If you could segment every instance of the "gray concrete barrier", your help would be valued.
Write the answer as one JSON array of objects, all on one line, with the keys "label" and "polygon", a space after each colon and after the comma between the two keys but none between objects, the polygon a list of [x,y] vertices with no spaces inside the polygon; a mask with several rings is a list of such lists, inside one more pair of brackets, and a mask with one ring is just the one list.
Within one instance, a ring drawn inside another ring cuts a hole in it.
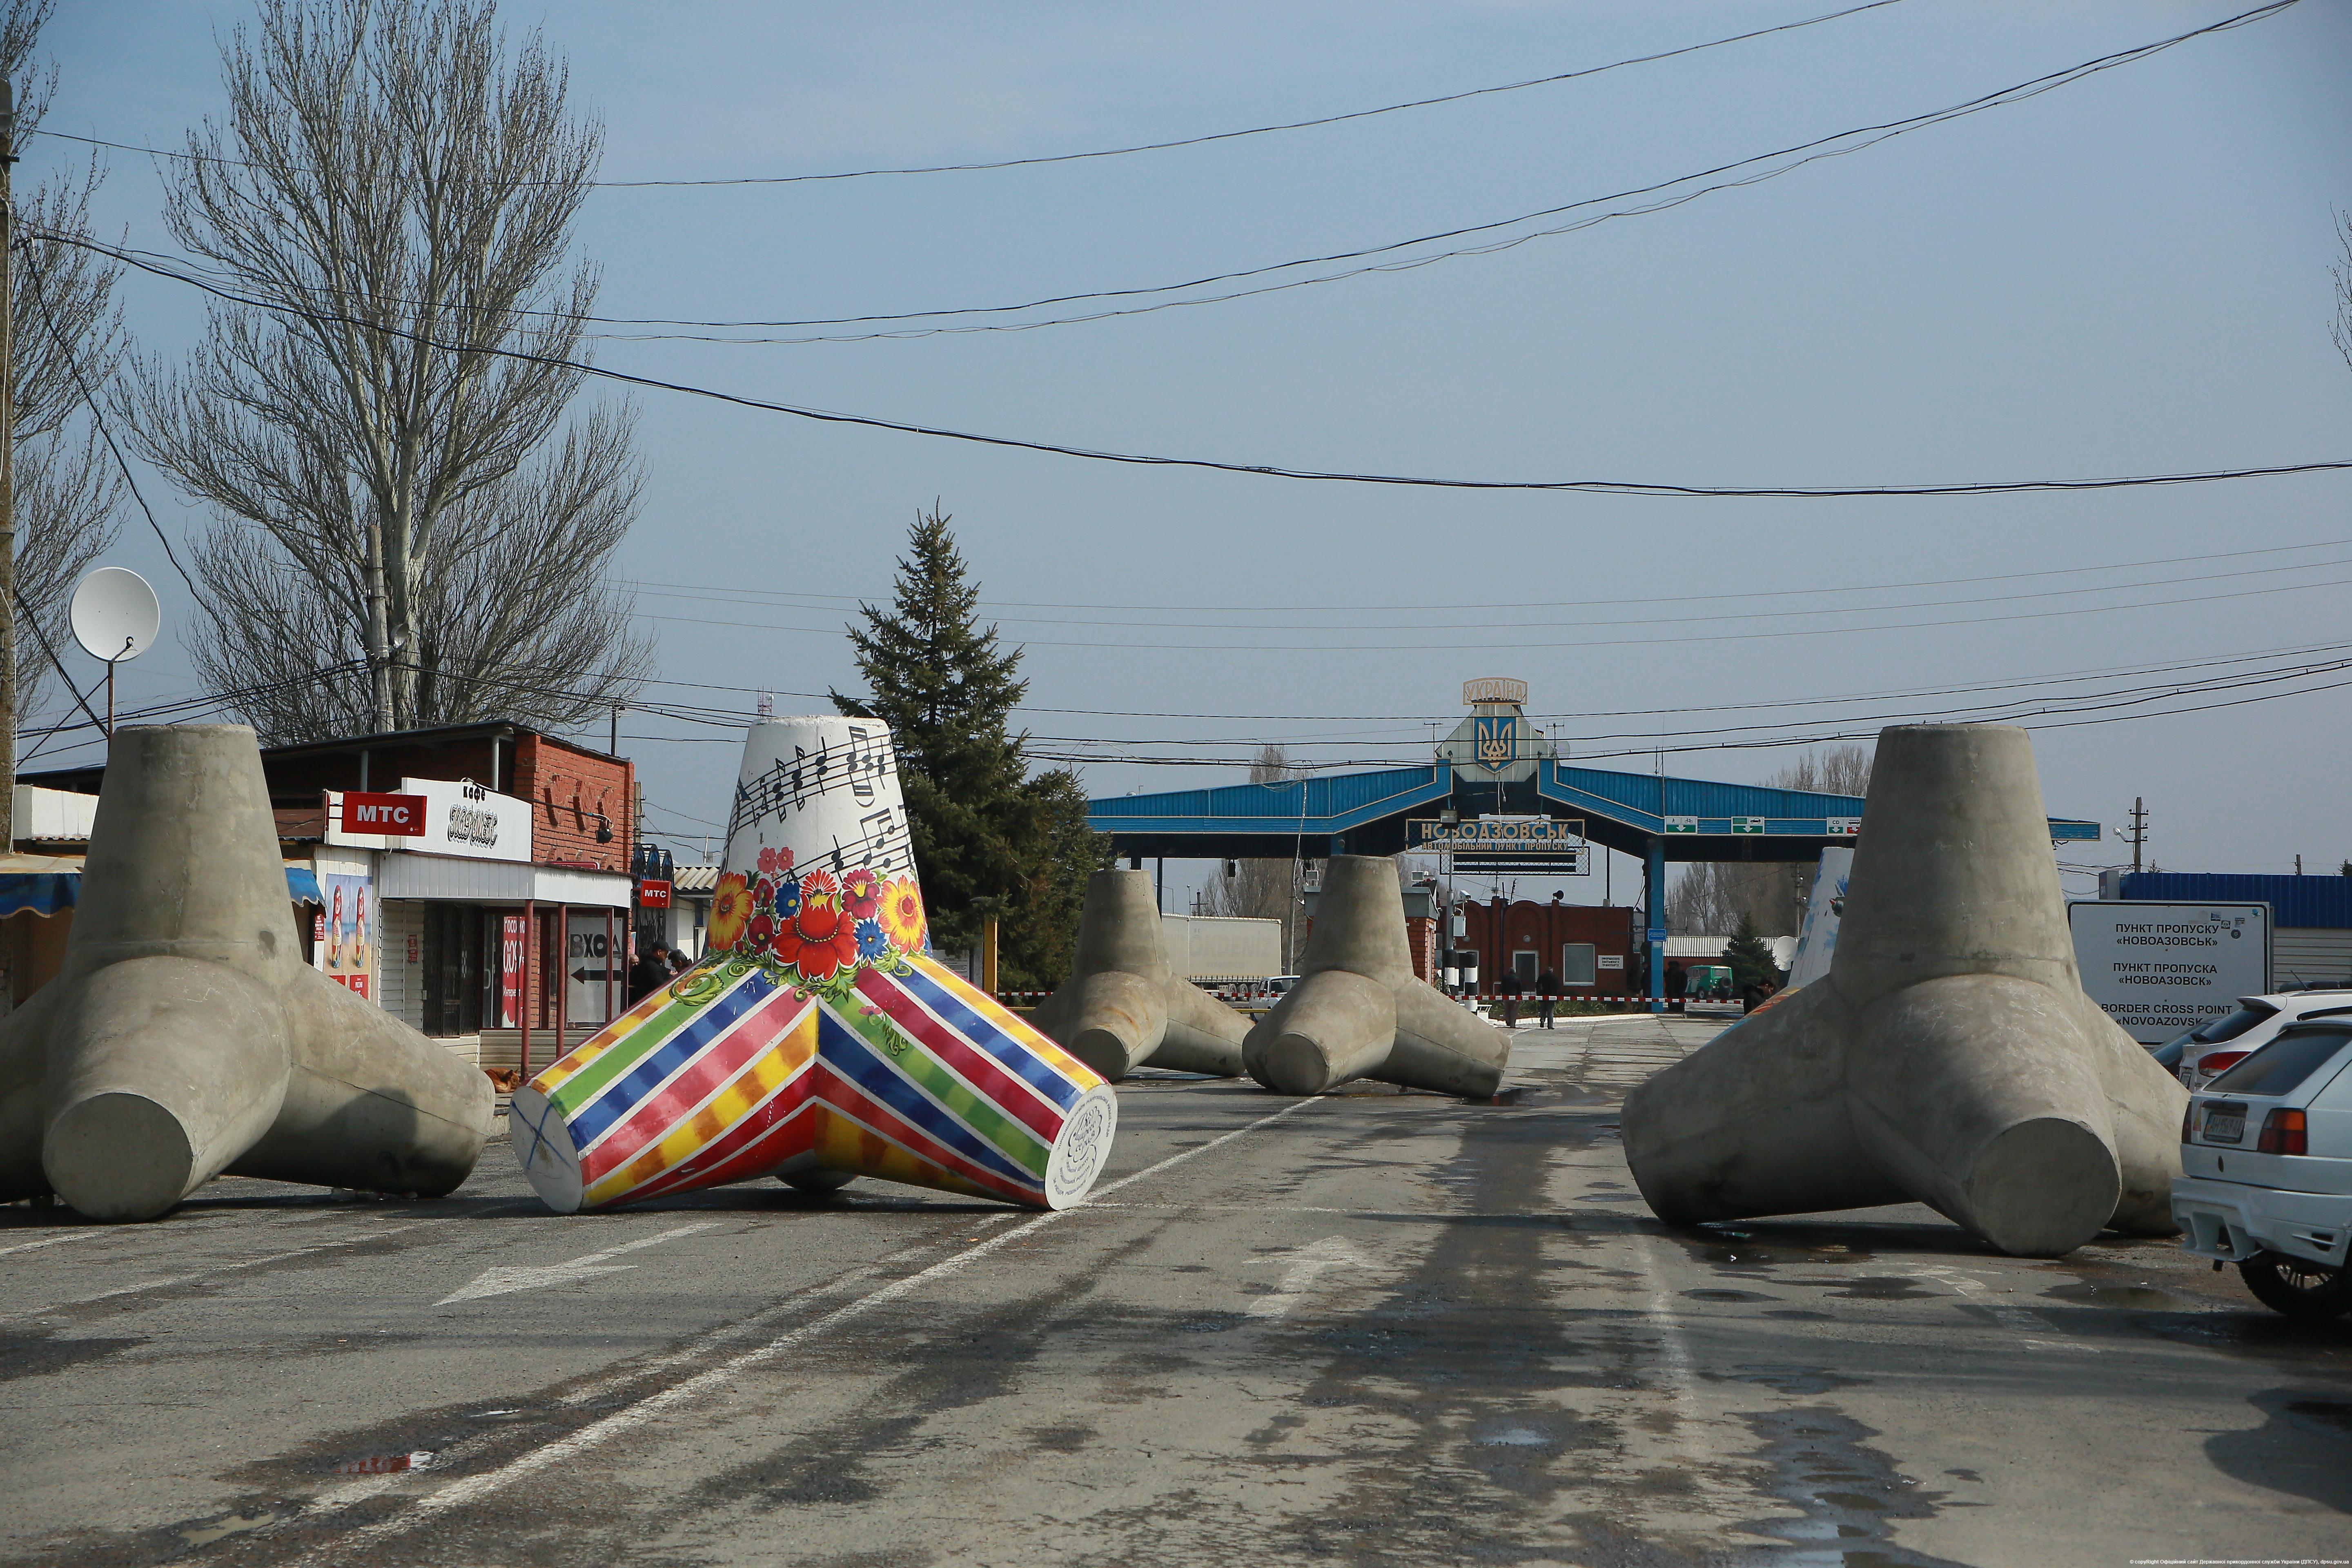
[{"label": "gray concrete barrier", "polygon": [[1242,1072],[1242,1042],[1250,1026],[1245,1017],[1172,973],[1166,955],[1157,897],[1150,874],[1138,870],[1104,869],[1090,875],[1071,974],[1065,985],[1033,1009],[1030,1021],[1106,1079],[1116,1082],[1139,1065],[1230,1078]]},{"label": "gray concrete barrier", "polygon": [[2082,993],[2030,743],[2024,731],[2004,726],[1902,726],[1882,731],[1834,957],[1828,975],[1737,1026],[1630,1094],[1622,1118],[1627,1154],[1641,1193],[1662,1219],[1685,1224],[1916,1201],[1927,1204],[2007,1253],[2055,1257],[2107,1228],[2167,1235],[2184,1090]]},{"label": "gray concrete barrier", "polygon": [[58,976],[0,1026],[0,1200],[53,1194],[94,1220],[152,1219],[222,1173],[376,1191],[440,1195],[466,1180],[490,1130],[494,1092],[483,1073],[314,971],[302,959],[254,731],[241,726],[146,726],[117,731],[96,816],[76,919]]},{"label": "gray concrete barrier", "polygon": [[1251,1029],[1243,1047],[1244,1068],[1263,1086],[1285,1093],[1313,1095],[1360,1077],[1471,1098],[1490,1098],[1499,1088],[1509,1048],[1507,1036],[1423,983],[1412,972],[1396,862],[1384,858],[1346,856],[1328,861],[1318,910],[1296,984]]}]

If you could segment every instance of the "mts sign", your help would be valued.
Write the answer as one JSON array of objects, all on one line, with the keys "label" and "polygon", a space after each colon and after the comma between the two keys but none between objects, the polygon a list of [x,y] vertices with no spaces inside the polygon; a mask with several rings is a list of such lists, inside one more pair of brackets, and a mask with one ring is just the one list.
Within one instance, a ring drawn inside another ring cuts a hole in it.
[{"label": "mts sign", "polygon": [[427,801],[424,795],[384,793],[344,792],[342,799],[342,828],[349,833],[422,837],[426,831]]},{"label": "mts sign", "polygon": [[643,879],[639,884],[639,907],[653,910],[666,910],[672,907],[672,881],[663,879]]}]

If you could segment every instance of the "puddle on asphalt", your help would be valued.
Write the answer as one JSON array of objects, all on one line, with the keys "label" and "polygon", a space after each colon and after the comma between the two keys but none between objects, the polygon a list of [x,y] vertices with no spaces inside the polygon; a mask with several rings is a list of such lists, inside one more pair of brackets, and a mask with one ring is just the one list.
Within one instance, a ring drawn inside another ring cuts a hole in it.
[{"label": "puddle on asphalt", "polygon": [[333,1467],[334,1473],[347,1475],[373,1475],[394,1474],[430,1468],[436,1455],[432,1451],[417,1450],[399,1453],[373,1455],[340,1463]]},{"label": "puddle on asphalt", "polygon": [[1538,1447],[1551,1446],[1553,1439],[1546,1434],[1524,1426],[1507,1426],[1492,1431],[1474,1435],[1473,1441],[1486,1446]]},{"label": "puddle on asphalt", "polygon": [[1924,1491],[1895,1469],[1889,1457],[1865,1444],[1877,1432],[1847,1416],[1822,1407],[1745,1416],[1765,1446],[1761,1458],[1772,1467],[1771,1493],[1802,1511],[1802,1517],[1745,1524],[1749,1532],[1788,1543],[1754,1554],[1759,1563],[1868,1568],[1961,1568],[1951,1561],[1914,1552],[1893,1543],[1895,1521],[1934,1517],[1946,1493]]},{"label": "puddle on asphalt", "polygon": [[2315,1399],[2297,1399],[2285,1402],[2279,1407],[2297,1425],[2333,1437],[2352,1438],[2352,1403]]},{"label": "puddle on asphalt", "polygon": [[1939,1292],[1921,1289],[1916,1279],[1906,1276],[1865,1276],[1841,1282],[1842,1288],[1831,1292],[1832,1296],[1849,1299],[1895,1300],[1920,1300],[1937,1296]]},{"label": "puddle on asphalt", "polygon": [[206,1546],[230,1536],[257,1530],[293,1517],[297,1510],[259,1509],[244,1510],[181,1528],[174,1532],[190,1547]]},{"label": "puddle on asphalt", "polygon": [[1752,1363],[1741,1365],[1729,1374],[1705,1373],[1712,1381],[1734,1381],[1758,1384],[1785,1394],[1811,1396],[1828,1393],[1837,1389],[1867,1384],[1872,1379],[1847,1376],[1824,1368],[1769,1363]]},{"label": "puddle on asphalt", "polygon": [[44,1329],[26,1333],[0,1335],[0,1382],[53,1373],[147,1344],[146,1337],[103,1337],[72,1338],[57,1336],[53,1331]]},{"label": "puddle on asphalt", "polygon": [[1680,1292],[1685,1298],[1698,1300],[1733,1302],[1777,1300],[1782,1298],[1754,1291],[1726,1289],[1693,1289]]},{"label": "puddle on asphalt", "polygon": [[2086,1281],[2057,1285],[2040,1293],[2049,1299],[2104,1308],[2165,1310],[2180,1306],[2179,1299],[2167,1291],[2143,1284],[2138,1286],[2095,1283]]},{"label": "puddle on asphalt", "polygon": [[1766,1311],[1760,1315],[1769,1319],[1800,1321],[1836,1321],[1834,1314],[1799,1309],[1780,1309]]}]

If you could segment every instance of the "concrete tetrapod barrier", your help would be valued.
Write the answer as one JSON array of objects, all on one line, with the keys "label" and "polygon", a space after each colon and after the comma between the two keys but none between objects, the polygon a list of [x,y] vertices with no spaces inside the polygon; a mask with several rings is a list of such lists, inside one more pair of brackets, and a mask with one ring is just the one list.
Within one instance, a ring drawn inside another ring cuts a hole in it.
[{"label": "concrete tetrapod barrier", "polygon": [[527,1180],[557,1213],[601,1209],[770,1176],[821,1191],[862,1175],[1055,1210],[1081,1202],[1107,1161],[1117,1127],[1117,1096],[1094,1070],[933,957],[891,737],[879,721],[822,716],[758,721],[748,733],[702,962],[646,997],[515,1092],[510,1133]]},{"label": "concrete tetrapod barrier", "polygon": [[1626,1099],[1622,1122],[1628,1160],[1643,1197],[1661,1219],[1682,1224],[1922,1201],[2008,1254],[2056,1257],[2109,1227],[2141,1236],[2171,1233],[2168,1199],[2186,1091],[2082,992],[2028,736],[2011,726],[1900,726],[1882,731],[1830,973],[1647,1080]]},{"label": "concrete tetrapod barrier", "polygon": [[1090,874],[1071,974],[1064,985],[1032,1012],[1030,1021],[1107,1080],[1116,1082],[1140,1065],[1232,1078],[1243,1072],[1242,1046],[1250,1026],[1246,1017],[1174,974],[1167,959],[1157,895],[1148,872],[1105,868]]},{"label": "concrete tetrapod barrier", "polygon": [[1361,1077],[1475,1099],[1492,1097],[1499,1088],[1509,1048],[1507,1036],[1422,982],[1412,972],[1397,865],[1384,857],[1343,856],[1328,860],[1318,908],[1296,985],[1250,1030],[1244,1046],[1244,1069],[1263,1086],[1282,1092],[1309,1096]]},{"label": "concrete tetrapod barrier", "polygon": [[490,1131],[494,1091],[482,1072],[312,969],[302,958],[254,732],[243,726],[125,727],[113,736],[75,919],[59,974],[0,1026],[0,1201],[52,1193],[93,1220],[139,1220],[159,1216],[214,1176],[224,1173],[375,1191],[440,1196],[465,1182]]}]

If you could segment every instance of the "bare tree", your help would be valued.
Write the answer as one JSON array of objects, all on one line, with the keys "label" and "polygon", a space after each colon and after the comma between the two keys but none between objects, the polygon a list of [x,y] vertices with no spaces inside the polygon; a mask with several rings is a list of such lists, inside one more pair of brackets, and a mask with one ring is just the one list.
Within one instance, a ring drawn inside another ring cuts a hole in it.
[{"label": "bare tree", "polygon": [[2352,367],[2352,212],[2339,210],[2336,216],[2341,259],[2332,267],[2336,292],[2336,314],[2331,325],[2331,337],[2348,364]]},{"label": "bare tree", "polygon": [[[640,479],[628,410],[601,410],[555,433],[585,374],[576,367],[598,271],[565,259],[601,152],[602,128],[567,110],[568,73],[534,32],[510,49],[491,0],[261,0],[254,30],[237,29],[224,49],[226,121],[192,132],[164,206],[173,236],[255,304],[213,308],[205,342],[179,374],[147,366],[129,404],[143,453],[216,516],[196,558],[207,601],[192,648],[198,669],[217,690],[276,688],[240,705],[275,740],[460,721],[495,712],[554,728],[578,724],[625,697],[650,669],[650,647],[627,629],[631,600],[609,581],[608,562],[635,514]],[[286,678],[357,665],[366,676],[289,683]]]},{"label": "bare tree", "polygon": [[[1813,866],[1807,862],[1697,862],[1687,866],[1667,892],[1666,926],[1677,934],[1730,934],[1743,915],[1753,919],[1761,935],[1797,935],[1812,877]],[[1869,748],[1849,744],[1805,753],[1766,781],[1772,786],[1816,793],[1858,795],[1866,795],[1873,758]]]},{"label": "bare tree", "polygon": [[[1296,957],[1295,937],[1303,889],[1319,879],[1321,861],[1295,857],[1286,859],[1243,859],[1233,862],[1234,875],[1213,877],[1202,898],[1202,911],[1208,915],[1280,920],[1283,923],[1283,950],[1286,964]],[[1305,777],[1305,767],[1292,763],[1280,744],[1266,744],[1249,765],[1251,784],[1278,784]]]},{"label": "bare tree", "polygon": [[[92,401],[110,384],[126,349],[126,338],[113,292],[121,268],[74,241],[89,237],[89,204],[105,174],[95,160],[18,195],[10,346],[16,403],[15,496],[16,595],[21,615],[32,621],[16,649],[20,714],[35,710],[57,668],[43,645],[63,648],[70,586],[117,537],[123,480],[98,438]],[[58,72],[31,64],[39,32],[54,10],[54,0],[11,0],[0,16],[0,75],[21,84],[11,154],[23,157],[54,96]]]}]

